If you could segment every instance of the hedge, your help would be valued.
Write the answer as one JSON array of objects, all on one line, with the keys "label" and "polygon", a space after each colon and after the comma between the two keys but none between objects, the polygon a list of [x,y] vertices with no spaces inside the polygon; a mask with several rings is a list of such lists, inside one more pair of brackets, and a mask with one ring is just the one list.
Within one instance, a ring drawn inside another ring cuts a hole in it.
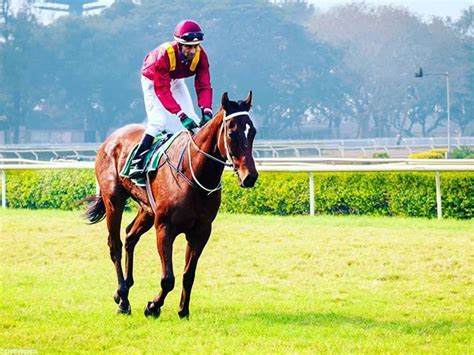
[{"label": "hedge", "polygon": [[6,173],[7,187],[7,191],[6,196],[9,207],[38,209],[45,208],[53,208],[66,210],[70,210],[79,208],[78,201],[89,195],[93,194],[96,190],[94,172],[91,170],[69,170],[65,171],[53,170],[36,170],[26,171],[10,171]]},{"label": "hedge", "polygon": [[[315,209],[316,214],[406,216],[436,218],[435,173],[394,172],[390,173],[365,173],[314,173]],[[292,215],[309,213],[309,179],[307,173],[262,172],[254,189],[240,189],[236,177],[230,173],[225,173],[223,179],[223,194],[221,211],[236,213]],[[92,170],[54,171],[7,171],[7,200],[10,207],[19,208],[56,208],[68,210],[81,208],[76,203],[86,196],[95,193],[95,180]],[[474,173],[465,173],[443,172],[441,178],[443,209],[443,216],[460,219],[471,219],[474,215]]]},{"label": "hedge", "polygon": [[[429,151],[420,152],[409,155],[409,158],[414,159],[444,159],[447,152],[447,148],[442,148],[438,149],[433,149]],[[474,149],[467,146],[456,147],[450,154],[449,158],[454,159],[474,159]],[[375,158],[375,153],[374,156]]]},{"label": "hedge", "polygon": [[462,146],[454,149],[451,154],[451,158],[456,159],[474,159],[474,149],[467,146]]},{"label": "hedge", "polygon": [[439,149],[433,149],[429,151],[426,151],[412,154],[407,158],[414,159],[445,159],[445,154],[447,153],[447,149],[441,148]]},{"label": "hedge", "polygon": [[[405,216],[436,218],[436,190],[434,173],[397,172],[393,173],[315,173],[314,178],[315,200],[315,214],[334,214],[345,215],[349,214],[366,215]],[[223,201],[221,209],[228,212],[260,214],[277,214],[281,215],[309,213],[309,179],[307,173],[279,173],[267,172],[261,174],[254,189],[241,189],[233,176],[225,175]],[[469,219],[474,216],[474,173],[441,173],[443,217]]]}]

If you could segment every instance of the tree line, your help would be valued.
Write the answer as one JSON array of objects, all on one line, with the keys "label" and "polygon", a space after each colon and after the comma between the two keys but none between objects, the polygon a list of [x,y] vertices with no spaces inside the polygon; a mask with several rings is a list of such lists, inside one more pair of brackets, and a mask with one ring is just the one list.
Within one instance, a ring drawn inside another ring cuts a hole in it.
[{"label": "tree line", "polygon": [[211,1],[119,0],[96,16],[65,16],[48,25],[42,25],[31,11],[34,1],[28,0],[26,6],[15,15],[11,8],[11,0],[1,0],[0,41],[0,129],[14,131],[12,142],[18,141],[20,127],[62,129],[81,129],[98,132],[101,140],[113,129],[131,122],[142,122],[145,117],[139,78],[142,60],[148,51],[165,41],[170,41],[175,24],[184,18],[192,18],[201,24],[205,32],[204,46],[210,57],[212,82],[214,89],[214,110],[218,111],[221,93],[228,91],[231,98],[242,99],[250,88],[255,94],[253,114],[261,139],[292,138],[360,138],[380,136],[430,136],[446,130],[446,85],[441,77],[414,78],[414,72],[421,66],[430,73],[449,73],[451,94],[451,116],[454,128],[464,135],[474,135],[474,53],[473,6],[466,9],[458,20],[435,18],[428,23],[401,7],[354,4],[337,7],[322,13],[305,1]]}]

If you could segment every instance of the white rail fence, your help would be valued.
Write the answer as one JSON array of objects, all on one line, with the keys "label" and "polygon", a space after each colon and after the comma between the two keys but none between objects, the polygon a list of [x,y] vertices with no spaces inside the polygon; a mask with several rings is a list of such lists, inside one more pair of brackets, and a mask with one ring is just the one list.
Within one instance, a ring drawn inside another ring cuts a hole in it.
[{"label": "white rail fence", "polygon": [[[451,171],[474,172],[474,159],[457,160],[453,159],[436,160],[420,159],[357,159],[335,158],[263,158],[256,159],[257,171],[304,172],[308,173],[310,214],[315,215],[314,175],[323,172],[398,172],[403,171],[434,172],[434,182],[436,186],[437,218],[442,219],[441,172]],[[7,186],[6,171],[11,170],[39,170],[94,169],[94,162],[65,161],[45,162],[15,158],[0,159],[0,169],[2,181],[2,208],[6,208],[7,204],[6,195]]]},{"label": "white rail fence", "polygon": [[[258,140],[254,145],[254,155],[257,158],[270,157],[276,158],[285,157],[363,157],[365,158],[370,157],[375,153],[386,153],[388,156],[397,158],[406,157],[411,154],[438,148],[447,148],[447,139],[444,137],[421,138],[413,137],[398,140],[395,138],[351,139],[339,140],[288,140],[272,141]],[[451,142],[451,149],[465,146],[470,147],[474,147],[474,137],[454,137]]]},{"label": "white rail fence", "polygon": [[[401,158],[417,152],[438,148],[447,148],[447,139],[443,137],[419,138],[412,137],[398,140],[394,138],[355,139],[335,140],[255,140],[253,152],[255,158],[310,157],[316,158],[329,157],[371,157],[375,153],[386,153],[391,157]],[[40,144],[0,145],[0,158],[12,158],[36,160],[50,160],[73,159],[79,161],[94,161],[99,145],[95,143],[83,143],[79,144]],[[451,143],[451,148],[463,146],[474,147],[474,137],[453,137]]]}]

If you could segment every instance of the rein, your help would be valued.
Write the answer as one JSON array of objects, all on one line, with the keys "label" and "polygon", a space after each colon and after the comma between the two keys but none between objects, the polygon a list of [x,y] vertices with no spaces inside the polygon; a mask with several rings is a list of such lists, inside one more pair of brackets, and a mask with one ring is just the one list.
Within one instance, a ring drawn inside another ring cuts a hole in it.
[{"label": "rein", "polygon": [[[191,150],[190,147],[192,142],[195,149],[206,157],[219,163],[225,166],[232,167],[234,171],[236,170],[231,157],[230,150],[228,146],[227,140],[224,138],[224,145],[226,153],[226,160],[222,160],[217,158],[210,154],[200,149],[198,145],[194,141],[190,132],[188,131],[189,139],[184,149],[188,149],[188,156],[191,174],[195,183],[202,189],[208,193],[208,196],[214,192],[222,189],[222,179],[215,188],[207,188],[200,183],[195,174],[192,164]],[[227,135],[227,127],[225,123],[229,120],[237,116],[244,115],[250,116],[247,111],[241,111],[233,113],[227,116],[224,110],[224,115],[221,126],[219,132],[217,143],[217,148],[219,145],[222,133],[224,131],[224,137]],[[186,178],[185,180],[192,186],[195,185]]]},{"label": "rein", "polygon": [[[191,151],[190,147],[192,142],[195,149],[206,157],[225,166],[231,167],[236,170],[232,160],[227,140],[224,138],[224,145],[226,152],[226,160],[221,160],[202,150],[194,141],[190,132],[188,132],[189,138],[182,151],[177,166],[173,165],[170,160],[168,155],[164,151],[165,162],[193,188],[200,188],[205,191],[210,195],[214,192],[222,189],[222,179],[215,188],[210,189],[201,184],[197,178],[193,169]],[[224,131],[224,137],[227,135],[227,127],[225,124],[226,121],[240,115],[246,115],[250,117],[250,114],[246,111],[239,111],[227,116],[224,110],[224,115],[218,137],[217,148],[219,145],[222,133]],[[188,156],[190,168],[193,180],[189,179],[180,169],[186,149],[188,150]],[[146,191],[153,211],[156,212],[156,204],[152,194],[150,177],[147,173],[146,186]]]}]

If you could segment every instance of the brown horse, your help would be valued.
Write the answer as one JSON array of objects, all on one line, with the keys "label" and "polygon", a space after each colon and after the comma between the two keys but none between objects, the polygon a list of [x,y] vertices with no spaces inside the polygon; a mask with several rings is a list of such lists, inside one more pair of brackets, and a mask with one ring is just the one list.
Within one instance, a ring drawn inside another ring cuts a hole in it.
[{"label": "brown horse", "polygon": [[[131,309],[128,297],[130,289],[133,285],[133,259],[134,249],[141,236],[154,225],[156,229],[156,243],[162,266],[161,291],[146,305],[144,313],[148,316],[158,317],[166,296],[174,288],[175,282],[172,259],[173,242],[180,232],[185,234],[187,242],[181,299],[178,313],[181,318],[189,316],[189,303],[198,260],[210,236],[212,223],[216,216],[221,202],[220,183],[225,164],[231,166],[236,171],[241,187],[253,187],[258,177],[252,153],[252,146],[256,131],[248,112],[251,106],[252,91],[245,100],[236,102],[229,100],[227,93],[223,94],[221,110],[195,135],[184,132],[177,137],[161,160],[159,169],[148,177],[147,189],[137,186],[128,179],[119,175],[131,150],[139,141],[145,128],[140,125],[128,125],[112,133],[99,148],[95,165],[95,171],[101,194],[90,197],[86,215],[91,223],[96,223],[106,217],[110,254],[117,273],[118,285],[114,297],[119,313],[130,314]],[[120,228],[122,215],[126,201],[130,196],[139,203],[138,214],[126,229],[125,246],[125,277],[122,268],[122,242],[120,236]]]}]

